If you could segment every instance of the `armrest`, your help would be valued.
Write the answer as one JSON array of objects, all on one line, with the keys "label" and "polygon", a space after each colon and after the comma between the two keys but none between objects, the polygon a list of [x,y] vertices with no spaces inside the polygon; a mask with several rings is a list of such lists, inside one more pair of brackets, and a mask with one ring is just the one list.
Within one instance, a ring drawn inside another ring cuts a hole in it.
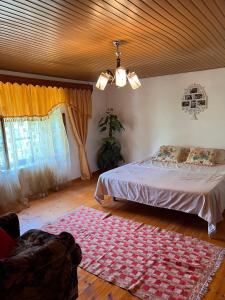
[{"label": "armrest", "polygon": [[71,251],[72,261],[75,266],[78,266],[80,263],[82,259],[82,252],[80,247],[79,244],[75,243],[75,239],[74,238],[70,233],[66,232],[61,232],[57,237],[64,245],[65,246],[69,249],[71,249]]},{"label": "armrest", "polygon": [[[75,242],[73,236],[64,232],[57,236],[49,235],[49,239],[44,239],[44,244],[40,245],[37,244],[25,249],[16,255],[4,260],[0,260],[0,290],[6,288],[12,288],[14,284],[18,285],[30,280],[35,274],[47,278],[52,278],[46,274],[54,272],[55,276],[62,276],[63,272],[70,273],[77,267],[81,257],[80,247]],[[75,257],[77,254],[79,257]]]},{"label": "armrest", "polygon": [[[78,266],[82,258],[81,249],[79,245],[75,243],[75,239],[71,234],[67,232],[63,232],[58,235],[56,235],[37,229],[31,229],[25,233],[21,236],[21,240],[23,240],[27,243],[31,245],[30,248],[25,247],[23,252],[23,245],[20,249],[18,255],[21,259],[26,254],[30,260],[29,254],[32,254],[32,261],[38,259],[44,261],[46,257],[46,253],[51,253],[51,257],[46,260],[46,263],[49,262],[49,259],[57,260],[61,256],[69,255],[72,259],[72,265]],[[43,251],[43,256],[41,255]]]},{"label": "armrest", "polygon": [[9,214],[1,216],[0,217],[0,227],[6,231],[11,237],[15,239],[19,237],[20,235],[20,229],[18,216],[14,213],[9,213]]}]

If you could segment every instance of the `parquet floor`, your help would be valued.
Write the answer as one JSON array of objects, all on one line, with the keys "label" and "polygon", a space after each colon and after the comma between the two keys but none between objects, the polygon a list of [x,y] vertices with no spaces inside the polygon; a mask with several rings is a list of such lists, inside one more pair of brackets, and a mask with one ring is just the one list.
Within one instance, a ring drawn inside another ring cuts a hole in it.
[{"label": "parquet floor", "polygon": [[[100,210],[110,212],[115,215],[156,226],[188,235],[225,247],[225,227],[222,223],[219,229],[218,240],[209,240],[207,233],[207,223],[196,216],[168,210],[150,207],[143,205],[130,202],[124,200],[118,201],[107,200],[103,208],[93,197],[97,178],[94,178],[90,181],[83,181],[77,180],[68,187],[56,193],[51,193],[48,197],[30,202],[30,207],[19,213],[21,228],[21,233],[32,228],[39,228],[46,223],[52,221],[70,211],[81,205],[85,205]],[[137,299],[128,292],[118,287],[106,282],[91,274],[79,268],[78,272],[79,280],[79,300],[132,300]],[[225,261],[215,276],[204,299],[211,300],[225,300]]]}]

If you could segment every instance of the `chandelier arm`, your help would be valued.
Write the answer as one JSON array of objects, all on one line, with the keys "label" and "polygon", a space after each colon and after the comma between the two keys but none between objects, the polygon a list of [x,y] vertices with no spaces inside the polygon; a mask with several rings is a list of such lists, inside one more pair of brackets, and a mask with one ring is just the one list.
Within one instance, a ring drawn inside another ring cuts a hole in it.
[{"label": "chandelier arm", "polygon": [[112,77],[114,77],[114,75],[112,71],[108,69],[107,70],[106,72]]},{"label": "chandelier arm", "polygon": [[115,76],[111,70],[107,69],[106,72],[109,76],[109,82],[112,84],[114,82],[115,78]]}]

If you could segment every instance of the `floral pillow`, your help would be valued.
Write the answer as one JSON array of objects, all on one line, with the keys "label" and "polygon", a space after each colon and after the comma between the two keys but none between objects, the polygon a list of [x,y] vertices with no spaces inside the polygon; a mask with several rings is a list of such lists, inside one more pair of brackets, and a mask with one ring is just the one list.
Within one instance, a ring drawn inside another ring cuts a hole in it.
[{"label": "floral pillow", "polygon": [[211,166],[215,165],[215,161],[217,153],[214,149],[198,148],[192,148],[191,147],[190,152],[185,163],[194,164],[200,165]]},{"label": "floral pillow", "polygon": [[184,147],[172,146],[161,146],[159,151],[153,158],[153,160],[164,162],[172,162],[177,163],[186,160],[187,154],[185,156],[185,153],[187,153],[187,149],[183,148]]},{"label": "floral pillow", "polygon": [[225,164],[225,149],[219,149],[207,148],[208,150],[212,150],[216,151],[216,155],[214,163],[217,164]]}]

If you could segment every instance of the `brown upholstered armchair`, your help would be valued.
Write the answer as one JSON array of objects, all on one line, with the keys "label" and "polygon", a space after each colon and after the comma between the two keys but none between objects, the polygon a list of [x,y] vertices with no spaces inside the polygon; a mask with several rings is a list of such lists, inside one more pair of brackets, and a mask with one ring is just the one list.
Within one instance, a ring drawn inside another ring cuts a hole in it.
[{"label": "brown upholstered armchair", "polygon": [[11,256],[5,259],[0,259],[0,300],[67,300],[76,299],[78,294],[77,267],[81,260],[81,250],[78,244],[76,244],[72,235],[64,231],[58,235],[54,235],[40,230],[29,230],[20,237],[19,221],[16,214],[12,213],[0,218],[0,227],[4,229],[9,235],[18,240],[18,245]]}]

